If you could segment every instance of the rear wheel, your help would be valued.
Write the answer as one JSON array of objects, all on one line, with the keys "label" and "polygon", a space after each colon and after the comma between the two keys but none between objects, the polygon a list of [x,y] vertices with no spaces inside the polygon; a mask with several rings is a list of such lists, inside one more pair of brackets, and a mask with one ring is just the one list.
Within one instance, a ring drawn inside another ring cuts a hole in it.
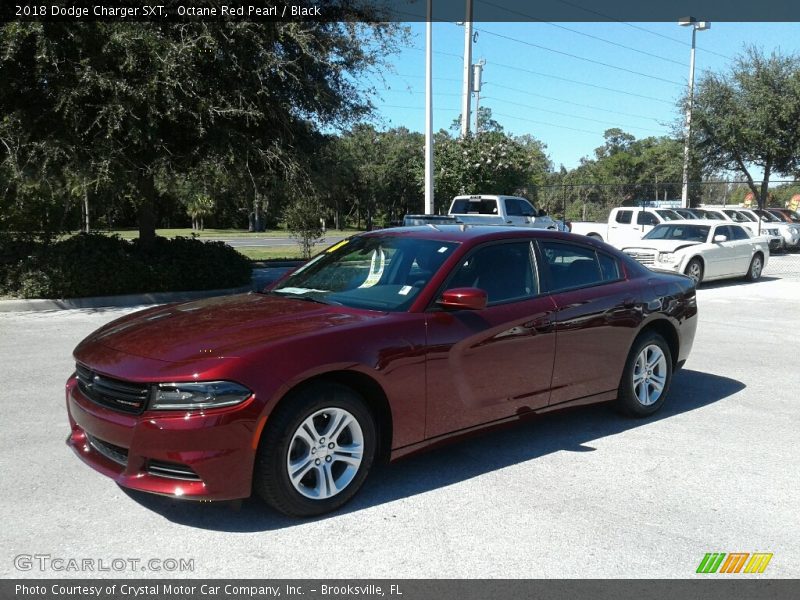
[{"label": "rear wheel", "polygon": [[362,397],[350,388],[332,382],[313,384],[294,393],[270,417],[259,445],[254,474],[254,488],[258,495],[270,506],[288,516],[303,517],[315,516],[338,509],[355,495],[368,475],[375,457],[377,442],[377,430],[373,416]]},{"label": "rear wheel", "polygon": [[694,280],[696,284],[699,284],[702,280],[704,272],[703,264],[700,259],[695,258],[690,260],[683,272]]},{"label": "rear wheel", "polygon": [[762,254],[758,253],[753,256],[747,272],[744,278],[749,281],[756,281],[761,277],[763,269],[763,259]]},{"label": "rear wheel", "polygon": [[631,348],[619,387],[617,403],[624,412],[632,416],[642,417],[650,415],[660,409],[666,398],[672,376],[672,355],[666,340],[655,332],[648,332],[638,337]]}]

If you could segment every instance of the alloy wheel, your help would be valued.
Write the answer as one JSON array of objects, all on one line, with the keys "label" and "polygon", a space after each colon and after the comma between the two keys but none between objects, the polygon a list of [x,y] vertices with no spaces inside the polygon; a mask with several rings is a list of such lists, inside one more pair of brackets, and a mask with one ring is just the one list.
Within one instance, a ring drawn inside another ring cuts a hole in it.
[{"label": "alloy wheel", "polygon": [[287,471],[292,485],[297,492],[310,499],[323,500],[336,495],[345,489],[354,479],[361,465],[364,452],[364,435],[358,420],[346,409],[331,407],[316,411],[304,420],[293,434],[287,453]]},{"label": "alloy wheel", "polygon": [[662,394],[667,380],[668,370],[666,357],[660,347],[654,344],[649,344],[641,351],[636,360],[633,371],[632,381],[634,393],[639,403],[644,406],[649,406],[658,401]]}]

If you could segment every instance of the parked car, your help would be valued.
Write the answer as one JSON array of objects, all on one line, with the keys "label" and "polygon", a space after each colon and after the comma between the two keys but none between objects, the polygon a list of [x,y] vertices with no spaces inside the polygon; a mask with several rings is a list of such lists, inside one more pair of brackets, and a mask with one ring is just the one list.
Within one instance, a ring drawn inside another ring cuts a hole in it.
[{"label": "parked car", "polygon": [[790,224],[800,224],[800,214],[796,211],[786,208],[769,208],[768,211],[775,216],[781,220],[785,223]]},{"label": "parked car", "polygon": [[475,225],[506,225],[550,229],[557,229],[556,222],[542,209],[536,209],[531,202],[522,197],[499,195],[464,195],[453,198],[448,213],[460,222]]},{"label": "parked car", "polygon": [[150,308],[118,319],[95,331],[75,348],[76,371],[66,381],[66,398],[71,432],[67,441],[81,460],[125,487],[185,499],[224,500],[248,497],[253,490],[272,507],[288,515],[311,516],[337,509],[355,494],[378,459],[395,459],[484,428],[563,408],[611,400],[634,417],[651,415],[665,403],[673,372],[687,360],[695,335],[697,312],[694,282],[683,275],[655,274],[614,248],[584,237],[541,229],[439,225],[369,232],[335,244],[262,293],[243,294]]},{"label": "parked car", "polygon": [[684,219],[691,220],[701,218],[693,209],[683,208],[673,208],[671,210],[680,215]]},{"label": "parked car", "polygon": [[642,238],[647,233],[660,223],[684,219],[681,215],[671,209],[640,207],[621,207],[612,209],[607,224],[588,222],[572,222],[571,227],[571,232],[588,236],[601,241],[605,241],[617,247]]},{"label": "parked car", "polygon": [[683,273],[693,278],[697,283],[725,278],[742,277],[752,281],[760,278],[769,258],[769,246],[765,238],[753,237],[742,225],[712,220],[685,220],[658,225],[640,241],[628,247],[623,248],[623,252],[652,269],[662,271]]},{"label": "parked car", "polygon": [[761,220],[761,228],[777,228],[782,238],[784,250],[797,250],[800,246],[800,226],[793,223],[787,223],[770,212],[762,209],[745,209],[742,212],[753,217],[756,221]]},{"label": "parked car", "polygon": [[736,223],[746,228],[752,236],[762,236],[767,240],[770,251],[780,251],[785,244],[778,228],[767,225],[761,226],[759,234],[759,225],[754,217],[748,215],[737,209],[714,209],[706,208],[705,211],[710,219],[719,220],[724,220],[732,223]]}]

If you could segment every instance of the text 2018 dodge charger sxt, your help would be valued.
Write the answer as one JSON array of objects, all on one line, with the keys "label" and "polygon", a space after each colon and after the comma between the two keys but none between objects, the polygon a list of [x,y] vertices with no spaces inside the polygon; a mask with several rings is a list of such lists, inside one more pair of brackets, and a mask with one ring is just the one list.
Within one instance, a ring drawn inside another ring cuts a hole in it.
[{"label": "text 2018 dodge charger sxt", "polygon": [[253,489],[270,505],[283,513],[305,517],[336,509],[357,493],[377,457],[398,458],[425,447],[481,428],[568,406],[613,400],[634,416],[650,415],[663,405],[673,372],[687,359],[695,334],[697,313],[694,282],[685,276],[654,273],[611,247],[584,237],[550,231],[456,225],[406,228],[362,234],[335,245],[266,291],[152,308],[123,317],[97,330],[75,348],[76,371],[66,383],[66,398],[72,432],[67,441],[86,463],[126,487],[175,497],[220,500],[248,497]]}]

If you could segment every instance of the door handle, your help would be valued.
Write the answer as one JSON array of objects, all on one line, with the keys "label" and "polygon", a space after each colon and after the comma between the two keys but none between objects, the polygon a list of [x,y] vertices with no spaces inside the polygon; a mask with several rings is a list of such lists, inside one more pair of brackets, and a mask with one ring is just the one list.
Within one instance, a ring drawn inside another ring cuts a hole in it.
[{"label": "door handle", "polygon": [[534,330],[538,332],[544,332],[548,331],[552,328],[553,324],[553,320],[549,317],[540,317],[524,324],[525,329]]}]

